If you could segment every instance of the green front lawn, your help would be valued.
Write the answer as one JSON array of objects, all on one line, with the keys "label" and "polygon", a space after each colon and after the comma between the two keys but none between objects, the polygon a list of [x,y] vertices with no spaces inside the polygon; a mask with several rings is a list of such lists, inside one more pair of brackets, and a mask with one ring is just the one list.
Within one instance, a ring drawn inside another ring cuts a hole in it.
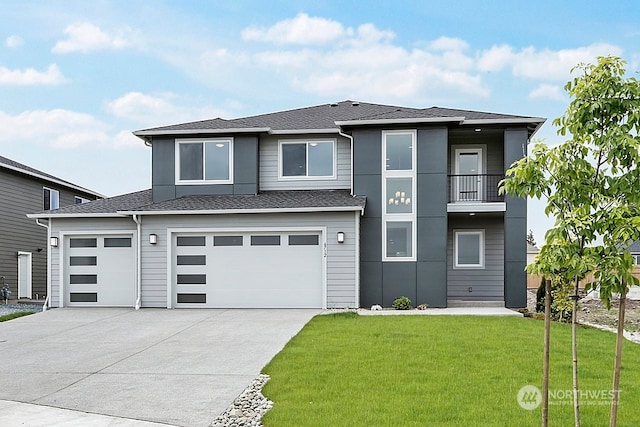
[{"label": "green front lawn", "polygon": [[15,319],[21,317],[33,314],[33,312],[31,311],[17,311],[19,312],[15,312],[3,315],[0,316],[0,322],[3,322]]},{"label": "green front lawn", "polygon": [[[541,388],[543,321],[513,317],[431,316],[358,316],[354,312],[316,316],[263,370],[271,376],[262,393],[276,404],[263,418],[264,426],[539,426],[542,410],[526,411],[517,404],[517,394],[521,387],[532,384]],[[579,328],[580,386],[586,396],[581,403],[582,426],[608,426],[610,402],[606,397],[611,387],[616,335],[592,329]],[[551,400],[550,426],[573,425],[570,325],[552,324],[551,389],[557,396]],[[624,348],[618,426],[640,426],[640,345],[626,342]]]}]

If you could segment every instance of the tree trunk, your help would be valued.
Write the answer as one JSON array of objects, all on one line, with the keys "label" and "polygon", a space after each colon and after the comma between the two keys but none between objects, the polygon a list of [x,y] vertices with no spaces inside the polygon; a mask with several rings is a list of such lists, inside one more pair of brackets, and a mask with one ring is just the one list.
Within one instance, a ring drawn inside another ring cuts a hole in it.
[{"label": "tree trunk", "polygon": [[551,280],[547,279],[545,282],[545,313],[544,336],[543,370],[542,413],[542,427],[548,427],[548,417],[549,395],[549,366],[550,344],[551,307]]},{"label": "tree trunk", "polygon": [[573,392],[574,414],[575,427],[580,427],[579,391],[578,378],[578,363],[577,340],[577,306],[579,291],[579,277],[575,275],[575,283],[573,299],[572,326],[572,356],[573,378]]},{"label": "tree trunk", "polygon": [[622,291],[620,297],[618,317],[618,322],[616,346],[615,365],[614,367],[613,392],[610,416],[610,427],[615,427],[617,424],[617,417],[619,397],[619,390],[621,367],[621,362],[624,337],[624,324],[626,304],[626,295],[627,291],[625,282],[623,284]]}]

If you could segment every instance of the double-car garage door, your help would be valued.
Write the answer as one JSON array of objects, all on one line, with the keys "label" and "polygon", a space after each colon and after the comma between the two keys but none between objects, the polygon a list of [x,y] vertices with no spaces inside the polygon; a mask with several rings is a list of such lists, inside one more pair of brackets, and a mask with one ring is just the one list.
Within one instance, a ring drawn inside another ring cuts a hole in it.
[{"label": "double-car garage door", "polygon": [[323,244],[320,232],[230,232],[211,233],[181,233],[172,235],[173,307],[257,308],[323,308]]}]

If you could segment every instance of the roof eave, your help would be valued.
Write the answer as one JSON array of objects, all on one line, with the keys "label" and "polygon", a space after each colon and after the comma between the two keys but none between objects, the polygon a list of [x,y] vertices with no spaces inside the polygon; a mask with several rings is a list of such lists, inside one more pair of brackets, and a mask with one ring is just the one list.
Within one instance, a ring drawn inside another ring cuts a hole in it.
[{"label": "roof eave", "polygon": [[51,213],[38,213],[36,214],[26,214],[27,218],[34,219],[41,219],[64,218],[91,218],[89,217],[98,218],[120,218],[128,216],[120,213],[63,213],[59,214]]},{"label": "roof eave", "polygon": [[425,123],[444,123],[455,122],[462,123],[465,118],[463,117],[420,117],[418,118],[410,118],[388,119],[379,119],[357,120],[335,121],[334,123],[338,126],[352,126],[375,125],[398,124]]},{"label": "roof eave", "polygon": [[57,184],[66,188],[93,195],[100,198],[104,198],[105,196],[101,194],[77,185],[72,183],[66,182],[60,179],[50,177],[27,170],[12,166],[4,163],[0,163],[0,167],[2,167],[26,175],[49,182]]},{"label": "roof eave", "polygon": [[137,215],[210,215],[256,213],[299,213],[322,212],[340,212],[359,211],[364,212],[364,207],[360,206],[340,206],[338,207],[314,207],[292,208],[276,208],[254,209],[236,209],[180,210],[146,211],[118,211],[118,213],[124,216]]},{"label": "roof eave", "polygon": [[204,134],[219,134],[242,133],[270,133],[272,128],[266,127],[257,127],[255,128],[237,128],[215,129],[185,129],[163,130],[142,130],[133,132],[134,135],[142,139],[147,136],[177,135]]}]

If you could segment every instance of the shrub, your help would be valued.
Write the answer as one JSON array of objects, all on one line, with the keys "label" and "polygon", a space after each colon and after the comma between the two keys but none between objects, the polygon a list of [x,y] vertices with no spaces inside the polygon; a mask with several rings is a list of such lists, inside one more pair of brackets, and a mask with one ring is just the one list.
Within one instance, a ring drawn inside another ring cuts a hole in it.
[{"label": "shrub", "polygon": [[395,299],[393,303],[393,307],[397,310],[409,310],[413,308],[411,300],[407,297],[406,296],[402,296],[396,299]]},{"label": "shrub", "polygon": [[[572,283],[559,277],[554,277],[551,282],[551,319],[555,321],[570,322],[572,317],[573,302],[571,298],[573,287]],[[536,298],[536,311],[543,314],[545,310],[545,282],[546,278],[543,277],[540,285],[537,291]]]}]

